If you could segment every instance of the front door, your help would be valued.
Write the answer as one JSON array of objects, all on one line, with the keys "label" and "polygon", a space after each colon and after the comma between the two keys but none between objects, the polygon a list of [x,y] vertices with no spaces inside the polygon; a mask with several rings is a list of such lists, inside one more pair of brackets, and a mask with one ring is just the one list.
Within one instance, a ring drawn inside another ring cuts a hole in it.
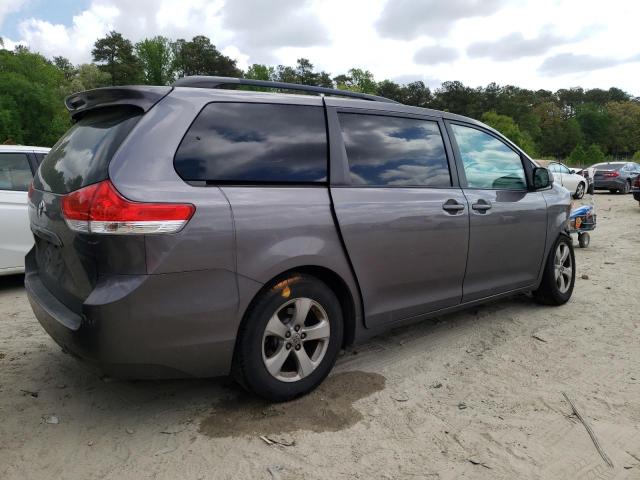
[{"label": "front door", "polygon": [[476,300],[534,284],[538,278],[543,258],[547,227],[547,215],[546,204],[543,193],[529,190],[523,161],[529,161],[494,134],[470,125],[449,123],[454,145],[462,172],[460,181],[470,207],[470,232],[467,268],[463,286],[463,302]]},{"label": "front door", "polygon": [[441,132],[444,125],[435,120],[350,112],[339,113],[335,118],[340,123],[339,138],[331,141],[343,142],[349,171],[345,185],[332,186],[331,193],[341,233],[361,289],[367,327],[376,326],[459,304],[461,300],[469,231],[468,206],[462,191],[454,185]]}]

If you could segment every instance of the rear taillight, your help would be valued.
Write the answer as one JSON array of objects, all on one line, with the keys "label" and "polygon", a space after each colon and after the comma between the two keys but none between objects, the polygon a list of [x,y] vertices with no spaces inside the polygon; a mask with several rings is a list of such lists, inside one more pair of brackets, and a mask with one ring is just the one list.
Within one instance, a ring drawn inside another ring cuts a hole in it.
[{"label": "rear taillight", "polygon": [[182,229],[195,212],[195,207],[190,204],[156,203],[136,202],[124,198],[115,188],[109,180],[82,188],[67,195],[62,198],[62,213],[67,224],[73,231],[88,233],[115,234],[136,234],[175,233]]},{"label": "rear taillight", "polygon": [[33,180],[29,183],[28,192],[28,201],[33,204],[32,200],[34,192]]},{"label": "rear taillight", "polygon": [[603,176],[605,177],[614,178],[612,177],[617,177],[620,175],[619,172],[615,171],[612,171],[608,172],[604,172]]}]

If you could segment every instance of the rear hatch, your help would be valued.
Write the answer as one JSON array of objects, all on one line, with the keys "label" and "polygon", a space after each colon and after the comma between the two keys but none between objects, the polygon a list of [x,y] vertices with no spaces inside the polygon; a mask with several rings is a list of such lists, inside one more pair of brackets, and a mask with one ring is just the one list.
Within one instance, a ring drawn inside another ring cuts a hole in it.
[{"label": "rear hatch", "polygon": [[111,274],[136,274],[145,273],[144,236],[120,236],[98,235],[74,231],[67,224],[62,214],[62,201],[65,196],[84,187],[107,179],[109,163],[116,151],[143,115],[143,109],[131,106],[111,106],[87,112],[57,143],[44,160],[34,178],[33,188],[29,195],[29,216],[35,240],[35,260],[41,281],[55,297],[73,311],[80,313],[83,302],[92,291],[100,275]]}]

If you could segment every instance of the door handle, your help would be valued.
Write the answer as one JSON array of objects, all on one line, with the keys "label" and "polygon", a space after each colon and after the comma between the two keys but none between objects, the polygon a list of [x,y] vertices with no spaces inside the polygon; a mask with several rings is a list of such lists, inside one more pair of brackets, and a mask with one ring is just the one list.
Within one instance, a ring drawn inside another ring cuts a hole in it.
[{"label": "door handle", "polygon": [[443,204],[442,208],[449,213],[454,214],[463,210],[464,210],[465,206],[464,204],[460,203],[455,200],[451,199],[449,199]]},{"label": "door handle", "polygon": [[491,209],[491,204],[486,201],[481,199],[476,203],[472,204],[472,209],[479,212],[480,213],[484,213],[490,209]]}]

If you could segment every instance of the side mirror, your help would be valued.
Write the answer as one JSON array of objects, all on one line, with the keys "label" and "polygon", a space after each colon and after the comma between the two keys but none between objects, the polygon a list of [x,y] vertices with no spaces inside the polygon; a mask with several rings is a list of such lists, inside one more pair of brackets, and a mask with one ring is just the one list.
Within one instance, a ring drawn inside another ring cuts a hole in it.
[{"label": "side mirror", "polygon": [[535,167],[533,171],[533,189],[538,190],[545,189],[549,187],[553,184],[553,177],[548,169],[541,167]]},{"label": "side mirror", "polygon": [[575,174],[576,172],[576,170],[574,169],[569,169],[569,170],[571,174]]}]

